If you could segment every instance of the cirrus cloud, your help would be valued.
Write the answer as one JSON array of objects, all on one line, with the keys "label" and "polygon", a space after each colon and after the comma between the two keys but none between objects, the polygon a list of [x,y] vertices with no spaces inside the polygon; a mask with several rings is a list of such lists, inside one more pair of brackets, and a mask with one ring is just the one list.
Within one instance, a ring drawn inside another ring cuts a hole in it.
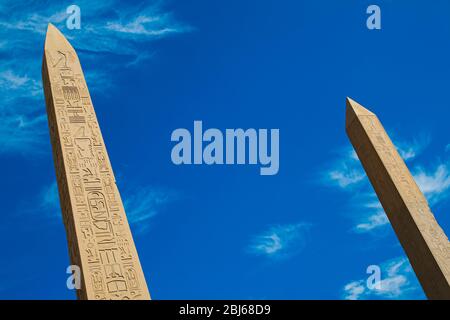
[{"label": "cirrus cloud", "polygon": [[382,272],[380,282],[375,286],[367,286],[367,279],[363,279],[352,281],[345,285],[343,289],[343,298],[349,300],[360,300],[385,299],[423,299],[424,297],[423,293],[409,262],[406,257],[398,257],[384,262],[379,265]]},{"label": "cirrus cloud", "polygon": [[250,244],[247,249],[248,252],[255,255],[262,256],[274,259],[282,259],[290,257],[300,252],[305,247],[309,230],[310,230],[311,225],[307,223],[298,223],[296,224],[276,225],[272,226],[267,230],[253,237]]},{"label": "cirrus cloud", "polygon": [[[358,233],[372,233],[380,230],[385,226],[389,225],[389,221],[372,187],[356,154],[353,149],[348,148],[336,158],[330,168],[323,172],[321,182],[329,186],[351,193],[351,200],[349,203],[349,210],[355,213],[351,215],[355,221],[355,225],[351,230]],[[421,190],[427,198],[431,205],[434,205],[450,196],[450,170],[448,162],[438,162],[432,167],[419,164],[417,158],[426,148],[430,142],[429,136],[422,136],[420,138],[414,139],[409,143],[402,140],[396,142],[397,148],[403,159],[409,163],[414,163],[412,173],[415,180]]]},{"label": "cirrus cloud", "polygon": [[[66,21],[69,16],[66,12],[66,6],[60,3],[43,0],[16,2],[12,0],[3,0],[0,14],[0,153],[39,153],[48,142],[45,122],[41,120],[45,113],[41,76],[41,66],[45,33],[49,22],[53,23],[65,34],[77,51],[82,61],[96,66],[95,70],[86,70],[85,75],[91,91],[101,91],[114,85],[114,79],[111,75],[117,74],[118,67],[135,67],[154,55],[154,46],[150,44],[159,39],[190,31],[190,27],[176,21],[172,13],[164,9],[165,1],[153,1],[136,4],[116,0],[96,1],[81,0],[76,2],[81,11],[81,29],[69,30],[66,26]],[[109,63],[97,63],[107,58]]]}]

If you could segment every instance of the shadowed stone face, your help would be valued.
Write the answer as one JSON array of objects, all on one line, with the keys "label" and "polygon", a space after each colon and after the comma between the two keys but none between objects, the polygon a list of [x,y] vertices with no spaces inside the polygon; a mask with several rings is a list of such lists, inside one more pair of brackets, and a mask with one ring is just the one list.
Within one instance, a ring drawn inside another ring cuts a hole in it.
[{"label": "shadowed stone face", "polygon": [[71,263],[80,267],[82,272],[81,288],[77,292],[79,299],[150,299],[146,283],[111,166],[82,70],[76,53],[68,41],[53,25],[49,24],[46,37],[42,73],[50,133],[63,218],[66,229]]},{"label": "shadowed stone face", "polygon": [[418,187],[404,162],[375,114],[365,108],[356,102],[348,98],[346,114],[346,130],[349,138],[393,227],[428,298],[433,299],[450,299],[450,244],[445,234],[435,219],[429,207],[426,199]]}]

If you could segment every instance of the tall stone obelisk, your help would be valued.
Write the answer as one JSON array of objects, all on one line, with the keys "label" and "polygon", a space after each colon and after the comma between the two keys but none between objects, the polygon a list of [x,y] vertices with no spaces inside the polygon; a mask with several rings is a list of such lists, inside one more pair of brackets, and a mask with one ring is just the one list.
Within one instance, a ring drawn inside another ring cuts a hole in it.
[{"label": "tall stone obelisk", "polygon": [[49,24],[46,37],[42,73],[50,133],[62,212],[67,235],[71,263],[80,267],[82,275],[81,289],[77,290],[78,299],[150,299],[147,286],[111,166],[90,96],[76,52],[70,44],[57,28]]},{"label": "tall stone obelisk", "polygon": [[450,299],[450,244],[448,239],[431,212],[426,199],[415,182],[406,165],[400,156],[376,115],[351,99],[347,98],[346,121],[346,131],[385,211],[401,244],[404,249],[428,299]]}]

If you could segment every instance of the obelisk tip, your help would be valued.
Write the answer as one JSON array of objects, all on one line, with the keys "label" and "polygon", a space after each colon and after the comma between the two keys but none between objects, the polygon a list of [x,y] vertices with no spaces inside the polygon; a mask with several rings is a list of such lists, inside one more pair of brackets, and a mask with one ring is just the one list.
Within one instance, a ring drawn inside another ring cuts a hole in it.
[{"label": "obelisk tip", "polygon": [[44,48],[47,50],[73,50],[73,48],[69,42],[65,37],[59,30],[58,28],[51,23],[48,23]]},{"label": "obelisk tip", "polygon": [[358,103],[349,97],[347,97],[346,100],[347,109],[348,111],[352,111],[355,115],[359,116],[370,115],[375,115],[375,114]]},{"label": "obelisk tip", "polygon": [[56,29],[56,27],[50,22],[49,21],[47,28],[47,33],[49,29]]},{"label": "obelisk tip", "polygon": [[354,119],[363,116],[374,116],[376,115],[349,97],[347,97],[346,100],[346,127],[350,126]]}]

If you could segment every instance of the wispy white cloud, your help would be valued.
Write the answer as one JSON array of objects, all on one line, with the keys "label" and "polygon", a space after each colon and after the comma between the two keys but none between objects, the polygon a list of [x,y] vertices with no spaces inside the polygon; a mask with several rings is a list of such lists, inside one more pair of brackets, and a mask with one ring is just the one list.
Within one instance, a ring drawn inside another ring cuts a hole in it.
[{"label": "wispy white cloud", "polygon": [[[337,159],[335,159],[331,168],[325,171],[323,178],[323,182],[330,185],[335,185],[343,189],[348,189],[359,185],[367,180],[363,167],[361,165],[357,155],[353,148],[346,148],[345,150],[341,151]],[[414,159],[423,152],[424,149],[429,145],[430,137],[422,135],[420,138],[413,139],[410,143],[402,140],[396,141],[395,144],[399,153],[405,161],[410,161]]]},{"label": "wispy white cloud", "polygon": [[11,70],[8,70],[0,72],[0,86],[5,87],[12,89],[16,89],[26,84],[30,79],[26,76],[21,77],[21,76],[14,74]]},{"label": "wispy white cloud", "polygon": [[435,204],[440,201],[446,198],[450,195],[450,178],[449,165],[446,163],[440,163],[434,168],[430,170],[426,170],[422,167],[415,168],[414,173],[414,178],[422,192],[424,193],[431,205]]},{"label": "wispy white cloud", "polygon": [[269,229],[262,233],[253,237],[250,244],[247,249],[249,253],[276,259],[287,258],[300,252],[305,246],[309,229],[310,229],[311,225],[306,223],[299,223],[297,224],[277,225],[269,228]]},{"label": "wispy white cloud", "polygon": [[380,264],[381,273],[381,280],[378,286],[367,286],[367,279],[362,279],[350,282],[343,287],[343,298],[348,300],[385,299],[420,299],[424,298],[423,293],[408,260],[404,257],[399,257]]},{"label": "wispy white cloud", "polygon": [[124,22],[120,21],[108,22],[106,28],[113,31],[140,36],[160,37],[168,35],[173,33],[184,32],[190,28],[183,26],[177,26],[173,24],[171,25],[167,22],[173,20],[169,14],[161,14],[157,15],[150,13],[146,15],[141,13],[140,15],[131,20]]},{"label": "wispy white cloud", "polygon": [[393,142],[397,149],[400,155],[405,161],[409,161],[414,159],[420,155],[428,146],[430,144],[431,140],[430,136],[423,134],[416,138],[411,141],[395,140]]},{"label": "wispy white cloud", "polygon": [[[355,221],[355,225],[352,230],[358,233],[372,233],[377,231],[388,225],[389,221],[378,199],[371,186],[362,166],[353,149],[347,149],[343,152],[341,152],[338,158],[334,160],[332,166],[322,174],[322,183],[350,193],[351,194],[349,203],[350,211],[353,212],[352,217]],[[449,164],[445,162],[439,162],[436,166],[426,170],[421,166],[416,164],[412,171],[414,177],[420,188],[424,193],[431,205],[433,205],[446,198],[450,195],[450,175]],[[417,163],[417,158],[425,149],[430,144],[430,137],[423,135],[421,137],[413,140],[409,143],[402,141],[396,141],[397,149],[405,161],[410,162]]]},{"label": "wispy white cloud", "polygon": [[[32,78],[25,74],[21,75],[10,69],[5,69],[7,70],[0,71],[0,92],[6,93],[4,94],[6,95],[0,98],[5,104],[0,107],[0,111],[8,111],[7,108],[8,104],[15,102],[20,98],[30,102],[35,103],[37,98],[38,100],[42,94],[42,86],[40,81]],[[29,105],[23,106],[18,105],[16,110],[23,111],[32,111]]]},{"label": "wispy white cloud", "polygon": [[43,212],[46,217],[53,218],[61,217],[61,213],[59,199],[58,189],[56,180],[49,185],[44,187],[41,191],[39,197],[39,206],[38,204],[39,211]]},{"label": "wispy white cloud", "polygon": [[347,150],[344,154],[340,159],[336,160],[334,165],[332,169],[325,171],[324,182],[328,183],[331,185],[336,185],[341,188],[349,188],[362,182],[365,178],[365,174],[358,160],[356,153],[352,150]]},{"label": "wispy white cloud", "polygon": [[349,203],[349,209],[352,213],[351,218],[356,221],[352,231],[359,233],[371,232],[387,224],[387,218],[374,192],[369,183],[364,170],[353,148],[347,148],[341,151],[336,159],[332,163],[331,168],[326,169],[322,175],[321,183],[351,193],[351,200]]},{"label": "wispy white cloud", "polygon": [[368,232],[380,227],[388,224],[389,222],[388,218],[383,210],[380,210],[372,214],[368,215],[365,221],[357,224],[355,227],[355,231],[360,232]]},{"label": "wispy white cloud", "polygon": [[145,61],[152,58],[154,55],[153,53],[141,52],[143,53],[139,53],[135,58],[135,59],[127,63],[126,66],[130,67],[132,66],[136,66]]},{"label": "wispy white cloud", "polygon": [[149,220],[155,216],[163,210],[165,206],[179,199],[178,193],[174,191],[157,187],[151,187],[146,187],[140,188],[135,192],[126,192],[125,197],[124,206],[126,211],[129,223],[135,227],[138,232],[144,232],[148,230],[149,224]]},{"label": "wispy white cloud", "polygon": [[378,199],[369,182],[365,182],[350,198],[349,205],[351,212],[351,219],[353,219],[355,224],[351,231],[358,233],[371,233],[380,231],[390,223]]},{"label": "wispy white cloud", "polygon": [[[42,147],[44,138],[48,129],[41,117],[45,114],[45,110],[40,72],[47,24],[51,21],[66,35],[76,49],[84,65],[95,64],[95,69],[84,70],[90,91],[96,91],[102,88],[109,88],[114,85],[114,79],[111,75],[117,74],[117,68],[137,66],[151,57],[154,53],[154,46],[143,45],[171,35],[190,31],[191,28],[176,21],[172,13],[164,10],[164,1],[153,1],[137,4],[115,0],[95,1],[81,0],[76,3],[81,8],[81,30],[69,30],[66,26],[67,16],[65,4],[43,0],[19,2],[12,0],[3,0],[0,12],[0,81],[0,153],[37,153]],[[110,63],[98,63],[106,58]],[[27,125],[18,125],[21,121]]]},{"label": "wispy white cloud", "polygon": [[45,115],[40,115],[34,116],[33,114],[29,115],[10,115],[2,117],[0,111],[0,153],[25,153],[31,150],[36,154],[41,151],[45,143],[45,137],[47,137],[46,127],[47,119]]}]

